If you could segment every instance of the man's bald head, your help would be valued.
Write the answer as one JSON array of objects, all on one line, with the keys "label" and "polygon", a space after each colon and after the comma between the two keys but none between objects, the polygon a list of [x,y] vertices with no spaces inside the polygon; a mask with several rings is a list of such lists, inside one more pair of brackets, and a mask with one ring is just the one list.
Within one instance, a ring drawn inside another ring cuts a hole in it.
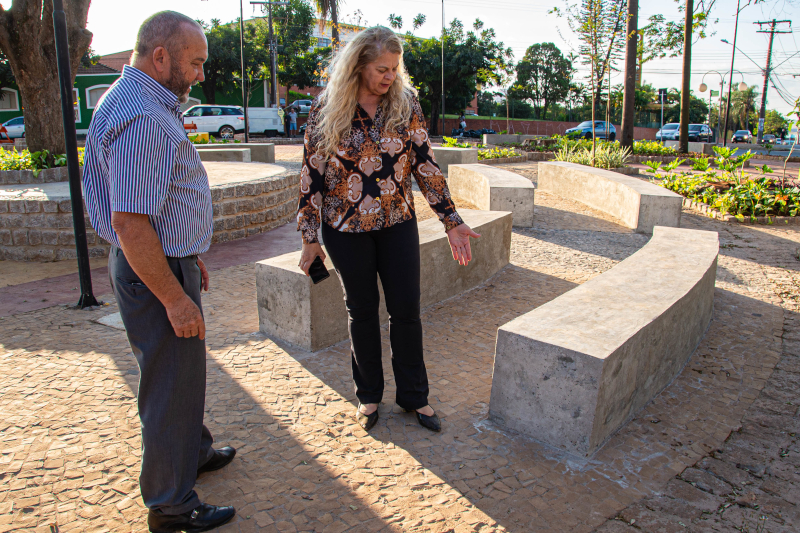
[{"label": "man's bald head", "polygon": [[181,103],[187,102],[192,85],[204,81],[203,65],[208,57],[207,43],[203,29],[197,22],[182,14],[170,11],[163,11],[148,18],[140,28],[132,59],[132,66],[147,74],[176,95]]},{"label": "man's bald head", "polygon": [[186,33],[197,32],[203,33],[203,29],[198,22],[183,14],[172,11],[162,11],[151,16],[143,22],[139,29],[132,59],[134,65],[141,60],[150,57],[157,47],[164,47],[171,57],[180,58],[185,41]]}]

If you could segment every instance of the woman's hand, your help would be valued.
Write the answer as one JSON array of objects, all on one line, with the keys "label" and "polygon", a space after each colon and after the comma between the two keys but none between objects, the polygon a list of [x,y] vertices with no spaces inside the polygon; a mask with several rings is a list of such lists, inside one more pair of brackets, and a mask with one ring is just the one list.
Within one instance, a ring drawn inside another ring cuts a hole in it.
[{"label": "woman's hand", "polygon": [[325,262],[326,256],[320,244],[318,243],[312,243],[308,244],[303,244],[302,249],[300,262],[298,266],[302,269],[308,277],[310,266],[317,256],[321,257],[321,259]]},{"label": "woman's hand", "polygon": [[461,266],[466,266],[472,258],[469,237],[478,238],[481,236],[476,233],[466,224],[462,224],[446,232],[453,255],[454,260],[458,261]]}]

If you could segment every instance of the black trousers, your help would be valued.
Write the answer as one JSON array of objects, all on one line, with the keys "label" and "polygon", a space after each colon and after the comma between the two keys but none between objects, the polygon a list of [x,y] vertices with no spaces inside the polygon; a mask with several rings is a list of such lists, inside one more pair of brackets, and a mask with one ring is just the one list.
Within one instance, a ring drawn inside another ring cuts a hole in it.
[{"label": "black trousers", "polygon": [[[203,423],[206,380],[206,345],[199,337],[181,338],[175,335],[164,306],[134,272],[120,249],[112,247],[109,258],[109,275],[131,348],[140,368],[140,377],[137,402],[141,426],[143,450],[139,489],[146,507],[162,514],[173,515],[189,511],[201,504],[194,488],[198,468],[211,458],[214,452],[212,435]],[[201,292],[201,276],[196,257],[178,259],[168,258],[168,265],[186,293],[202,311]]]},{"label": "black trousers", "polygon": [[412,410],[427,406],[429,389],[423,354],[423,337],[420,316],[420,270],[419,237],[416,218],[387,228],[359,233],[344,233],[322,224],[323,241],[343,287],[349,318],[352,364],[356,395],[362,404],[382,402],[384,387],[379,310],[378,274],[382,283],[386,305],[390,318],[390,340],[392,363],[397,388],[396,401],[400,407]]}]

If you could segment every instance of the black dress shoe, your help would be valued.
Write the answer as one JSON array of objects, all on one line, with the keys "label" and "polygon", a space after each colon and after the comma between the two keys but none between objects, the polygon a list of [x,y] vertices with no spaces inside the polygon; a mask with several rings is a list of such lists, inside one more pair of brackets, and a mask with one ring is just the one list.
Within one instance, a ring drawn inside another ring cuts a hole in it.
[{"label": "black dress shoe", "polygon": [[202,466],[198,469],[197,474],[198,476],[203,473],[219,470],[227,465],[232,461],[236,454],[236,451],[233,447],[227,446],[216,450],[215,449],[213,456]]},{"label": "black dress shoe", "polygon": [[379,417],[379,413],[377,408],[372,414],[367,415],[361,412],[360,408],[361,404],[360,403],[356,413],[356,419],[358,423],[364,430],[369,431],[377,422]]},{"label": "black dress shoe", "polygon": [[235,509],[231,506],[220,507],[202,503],[192,511],[178,515],[165,515],[156,513],[151,510],[148,514],[148,525],[150,533],[163,533],[181,531],[189,533],[197,533],[212,530],[230,521],[235,515]]},{"label": "black dress shoe", "polygon": [[410,412],[414,413],[420,425],[432,431],[437,432],[441,432],[441,422],[437,414],[434,411],[434,414],[430,416],[422,414],[417,411],[413,410],[408,410],[404,408],[400,408],[406,413]]}]

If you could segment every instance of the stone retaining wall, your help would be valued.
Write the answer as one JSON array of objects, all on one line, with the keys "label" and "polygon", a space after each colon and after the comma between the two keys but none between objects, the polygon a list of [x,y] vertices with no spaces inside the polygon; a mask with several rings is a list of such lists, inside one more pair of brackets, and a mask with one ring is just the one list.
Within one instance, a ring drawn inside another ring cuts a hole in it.
[{"label": "stone retaining wall", "polygon": [[14,170],[0,171],[0,185],[33,184],[39,184],[61,182],[65,182],[69,180],[67,167],[58,167],[56,168],[46,169],[42,170],[35,175],[33,171],[29,170]]},{"label": "stone retaining wall", "polygon": [[[22,199],[0,200],[0,260],[48,262],[76,258],[70,199],[61,198],[57,200],[42,200]],[[214,228],[212,243],[223,242],[242,238],[273,229],[292,220],[296,214],[299,174],[291,174],[245,183],[224,185],[212,188]],[[86,216],[86,223],[90,257],[103,257],[108,254],[109,244],[97,236]]]}]

